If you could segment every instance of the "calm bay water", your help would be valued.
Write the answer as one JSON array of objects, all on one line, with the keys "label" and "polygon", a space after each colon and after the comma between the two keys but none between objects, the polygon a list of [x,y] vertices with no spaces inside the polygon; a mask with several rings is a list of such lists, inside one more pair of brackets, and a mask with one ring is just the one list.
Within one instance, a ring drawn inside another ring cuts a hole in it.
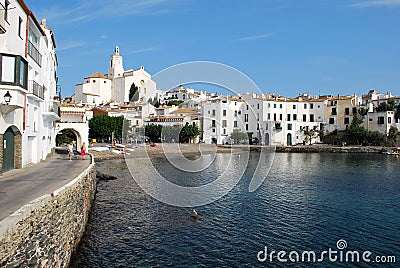
[{"label": "calm bay water", "polygon": [[[170,206],[155,200],[142,191],[132,178],[124,162],[120,160],[99,163],[99,170],[120,177],[116,181],[100,182],[96,199],[86,233],[81,245],[72,262],[72,267],[286,267],[313,267],[312,263],[281,263],[276,259],[262,263],[257,260],[257,253],[267,246],[269,251],[314,251],[319,253],[330,248],[337,250],[336,242],[341,239],[347,240],[347,250],[372,251],[371,259],[378,255],[384,256],[393,255],[397,257],[397,264],[331,263],[328,259],[317,267],[398,267],[400,262],[400,159],[385,155],[334,154],[301,154],[277,153],[270,173],[257,192],[249,193],[248,188],[260,155],[251,153],[248,168],[238,185],[227,195],[214,203],[196,208],[201,217],[197,220],[190,219],[191,209]],[[195,185],[209,182],[212,175],[219,172],[217,164],[203,172],[183,175],[161,158],[154,158],[153,163],[160,172],[179,185]],[[217,154],[215,161],[222,163],[230,158],[230,154]],[[139,163],[135,168],[134,173],[143,170]]]}]

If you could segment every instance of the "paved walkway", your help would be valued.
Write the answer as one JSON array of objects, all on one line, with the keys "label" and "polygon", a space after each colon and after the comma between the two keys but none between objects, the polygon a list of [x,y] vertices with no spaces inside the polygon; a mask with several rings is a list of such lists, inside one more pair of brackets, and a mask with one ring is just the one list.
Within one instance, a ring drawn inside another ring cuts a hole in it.
[{"label": "paved walkway", "polygon": [[14,170],[4,173],[0,177],[0,220],[2,220],[17,210],[24,205],[37,198],[45,194],[50,194],[55,190],[63,186],[76,177],[90,165],[90,157],[88,154],[85,160],[81,160],[80,155],[75,155],[72,161],[69,160],[68,156],[66,153],[62,154],[55,154],[39,164],[31,165],[23,169]]}]

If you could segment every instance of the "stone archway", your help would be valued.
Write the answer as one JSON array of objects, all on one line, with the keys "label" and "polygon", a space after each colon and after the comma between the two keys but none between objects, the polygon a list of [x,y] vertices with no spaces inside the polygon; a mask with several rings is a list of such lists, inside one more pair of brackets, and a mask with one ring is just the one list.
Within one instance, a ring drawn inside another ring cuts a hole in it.
[{"label": "stone archway", "polygon": [[0,172],[6,172],[14,169],[18,169],[22,168],[22,134],[16,126],[9,126],[3,134],[1,134],[2,150],[0,150],[1,155],[0,160]]},{"label": "stone archway", "polygon": [[89,129],[87,123],[57,123],[56,130],[56,136],[62,131],[67,129],[72,131],[76,136],[76,148],[73,148],[79,151],[81,147],[84,142],[88,144]]}]

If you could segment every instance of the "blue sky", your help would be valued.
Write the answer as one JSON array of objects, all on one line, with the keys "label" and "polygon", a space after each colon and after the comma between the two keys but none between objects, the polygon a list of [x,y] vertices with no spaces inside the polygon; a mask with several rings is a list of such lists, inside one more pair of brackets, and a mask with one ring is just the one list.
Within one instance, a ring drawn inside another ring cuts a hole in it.
[{"label": "blue sky", "polygon": [[119,45],[123,56],[125,69],[138,69],[142,64],[149,73],[154,74],[172,65],[190,61],[211,61],[226,64],[240,70],[251,78],[263,92],[269,92],[295,98],[299,93],[320,94],[361,94],[372,88],[382,92],[390,91],[400,96],[400,0],[268,0],[230,1],[164,0],[86,0],[67,1],[47,0],[25,0],[38,19],[47,18],[47,23],[55,32],[59,62],[58,73],[64,96],[73,95],[76,83],[81,83],[83,78],[95,72],[107,72],[110,57],[115,45]]}]

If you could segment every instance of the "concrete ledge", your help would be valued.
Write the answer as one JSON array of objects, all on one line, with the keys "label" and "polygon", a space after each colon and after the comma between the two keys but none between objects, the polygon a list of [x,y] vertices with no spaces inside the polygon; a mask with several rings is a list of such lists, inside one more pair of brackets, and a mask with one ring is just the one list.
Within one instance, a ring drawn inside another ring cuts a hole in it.
[{"label": "concrete ledge", "polygon": [[0,222],[0,267],[12,267],[29,266],[42,267],[46,266],[51,267],[68,267],[71,254],[76,248],[84,232],[92,203],[94,199],[96,190],[96,173],[93,155],[90,155],[91,159],[91,163],[89,167],[83,171],[80,175],[62,187],[49,194],[44,195],[28,203]]}]

